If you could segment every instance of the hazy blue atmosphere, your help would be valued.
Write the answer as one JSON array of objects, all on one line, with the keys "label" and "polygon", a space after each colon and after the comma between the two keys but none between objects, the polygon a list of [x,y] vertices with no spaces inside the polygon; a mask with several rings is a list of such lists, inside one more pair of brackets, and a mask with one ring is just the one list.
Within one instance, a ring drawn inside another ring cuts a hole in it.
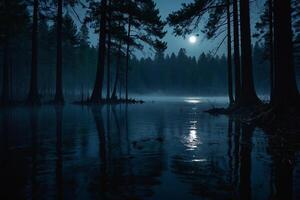
[{"label": "hazy blue atmosphere", "polygon": [[300,200],[300,0],[0,0],[0,200],[222,200]]}]

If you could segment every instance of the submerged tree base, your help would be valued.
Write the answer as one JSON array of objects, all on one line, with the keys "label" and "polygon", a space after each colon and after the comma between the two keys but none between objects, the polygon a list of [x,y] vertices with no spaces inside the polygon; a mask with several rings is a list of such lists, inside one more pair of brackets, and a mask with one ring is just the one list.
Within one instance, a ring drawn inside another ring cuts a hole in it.
[{"label": "submerged tree base", "polygon": [[73,104],[80,105],[108,105],[125,104],[141,104],[145,103],[145,102],[141,100],[131,99],[125,100],[127,99],[104,99],[96,102],[89,99],[87,100],[83,100],[74,102]]},{"label": "submerged tree base", "polygon": [[49,105],[55,105],[60,106],[65,105],[65,102],[63,101],[51,100],[53,101],[49,101],[44,104]]},{"label": "submerged tree base", "polygon": [[0,108],[11,107],[15,107],[20,106],[29,105],[26,100],[25,102],[23,101],[15,101],[9,100],[11,101],[7,101],[3,102],[5,101],[0,101]]},{"label": "submerged tree base", "polygon": [[274,130],[286,130],[284,129],[292,130],[290,129],[300,131],[300,104],[283,108],[284,107],[275,107],[268,104],[260,104],[246,107],[231,106],[227,108],[214,108],[204,111],[205,112],[215,116],[220,115],[227,115],[242,121],[243,122],[248,124],[252,124],[265,129]]}]

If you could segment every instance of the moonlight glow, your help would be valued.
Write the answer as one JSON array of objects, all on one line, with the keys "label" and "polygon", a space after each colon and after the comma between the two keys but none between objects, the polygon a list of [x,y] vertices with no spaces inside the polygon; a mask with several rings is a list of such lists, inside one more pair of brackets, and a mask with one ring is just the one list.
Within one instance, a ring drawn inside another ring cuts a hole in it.
[{"label": "moonlight glow", "polygon": [[191,36],[189,37],[189,41],[191,44],[195,44],[197,41],[197,37],[195,36]]}]

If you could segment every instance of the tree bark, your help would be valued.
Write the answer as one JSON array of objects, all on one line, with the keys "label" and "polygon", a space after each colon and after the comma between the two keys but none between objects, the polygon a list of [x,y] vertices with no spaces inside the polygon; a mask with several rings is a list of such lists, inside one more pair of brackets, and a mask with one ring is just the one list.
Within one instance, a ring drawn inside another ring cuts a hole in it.
[{"label": "tree bark", "polygon": [[[3,75],[2,84],[2,90],[1,101],[2,105],[6,105],[10,103],[10,91],[9,76],[9,70],[10,72],[8,59],[9,53],[9,38],[7,30],[8,29],[8,25],[6,22],[4,25],[4,35],[3,54],[3,72],[2,77]],[[5,0],[4,3],[4,8],[6,7],[7,1]]]},{"label": "tree bark", "polygon": [[9,104],[10,100],[10,79],[9,81],[10,73],[9,74],[10,69],[8,60],[9,50],[8,37],[6,33],[5,35],[3,51],[3,75],[2,92],[1,102],[4,106],[5,105]]},{"label": "tree bark", "polygon": [[34,0],[33,19],[32,38],[32,59],[31,72],[30,89],[28,97],[28,103],[33,104],[38,104],[40,103],[40,99],[38,91],[38,74],[37,70],[38,60],[38,21],[39,3],[39,0]]},{"label": "tree bark", "polygon": [[235,75],[235,102],[238,104],[240,100],[241,86],[241,74],[240,70],[241,70],[240,51],[240,44],[239,25],[239,21],[238,4],[238,0],[233,0],[233,14],[234,32],[234,57]]},{"label": "tree bark", "polygon": [[106,38],[106,24],[107,0],[102,0],[101,3],[101,11],[100,24],[99,43],[99,51],[98,58],[97,71],[96,78],[94,86],[94,88],[90,101],[93,103],[101,103],[102,99],[102,94],[103,84],[104,74],[105,60],[106,44],[105,46]]},{"label": "tree bark", "polygon": [[63,0],[58,0],[57,13],[57,50],[56,77],[56,91],[55,98],[54,102],[58,104],[63,104],[64,102],[63,92],[62,79],[62,25],[63,21],[62,18],[62,14]]},{"label": "tree bark", "polygon": [[250,19],[250,15],[249,0],[241,0],[240,2],[240,6],[241,38],[241,53],[242,71],[241,69],[242,75],[242,80],[240,104],[242,106],[249,106],[258,104],[260,101],[257,96],[254,85],[253,74],[252,51],[251,40]]},{"label": "tree bark", "polygon": [[130,42],[131,26],[131,22],[132,18],[130,14],[128,20],[128,28],[127,32],[128,30],[127,43],[126,58],[126,62],[125,77],[125,81],[126,97],[126,104],[128,101],[128,75],[129,69],[130,49]]},{"label": "tree bark", "polygon": [[274,58],[275,62],[274,85],[274,90],[273,97],[271,101],[272,104],[281,108],[284,108],[298,104],[299,104],[299,95],[295,75],[293,52],[292,36],[291,13],[291,0],[287,0],[283,1],[279,0],[274,0]]},{"label": "tree bark", "polygon": [[229,101],[230,105],[233,105],[234,102],[233,91],[232,66],[232,59],[231,36],[231,21],[230,4],[230,0],[227,0],[226,4],[227,14],[227,64],[228,70],[227,68],[228,78],[228,89]]}]

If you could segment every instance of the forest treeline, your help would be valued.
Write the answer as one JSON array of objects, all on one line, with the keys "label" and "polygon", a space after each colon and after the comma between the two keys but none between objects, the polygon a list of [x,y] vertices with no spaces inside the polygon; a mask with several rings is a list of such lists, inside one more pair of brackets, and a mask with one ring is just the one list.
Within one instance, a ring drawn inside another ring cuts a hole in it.
[{"label": "forest treeline", "polygon": [[[162,21],[158,8],[153,0],[104,0],[100,1],[92,0],[81,1],[77,0],[2,0],[0,6],[1,13],[0,33],[1,54],[3,61],[1,73],[2,80],[1,103],[5,105],[20,99],[30,104],[40,104],[45,97],[51,97],[54,103],[63,104],[66,95],[79,96],[88,103],[102,103],[106,101],[117,101],[123,97],[126,103],[129,99],[129,92],[157,92],[172,93],[178,92],[204,94],[223,94],[226,87],[231,105],[246,106],[256,105],[261,102],[257,94],[271,88],[270,97],[272,104],[284,107],[299,103],[299,93],[297,88],[295,63],[299,62],[300,14],[300,7],[297,0],[282,1],[278,0],[266,0],[260,19],[256,25],[256,34],[252,36],[250,14],[250,0],[195,0],[191,3],[183,5],[181,9],[170,14],[166,21]],[[163,40],[166,33],[165,28],[167,24],[174,28],[174,35],[185,36],[202,30],[208,39],[223,37],[222,44],[227,42],[227,56],[218,56],[200,53],[198,58],[188,57],[183,48],[176,54],[163,56],[167,45]],[[134,55],[135,51],[144,51],[146,47],[157,53],[154,59],[136,59]],[[99,35],[98,44],[93,47],[89,42],[89,30]],[[78,14],[78,9],[87,11],[81,20]],[[80,21],[81,27],[76,27],[74,20]],[[257,38],[257,44],[253,45],[253,37]]]},{"label": "forest treeline", "polygon": [[265,77],[269,77],[270,95],[270,103],[265,105],[259,97],[255,83],[253,55],[253,51],[252,47],[253,43],[251,12],[251,4],[255,2],[248,0],[195,0],[190,3],[183,4],[181,9],[170,14],[168,18],[168,22],[173,28],[174,34],[180,36],[185,36],[202,29],[208,38],[224,37],[222,41],[227,44],[227,69],[228,95],[230,104],[228,109],[213,109],[207,112],[226,113],[226,114],[239,113],[245,113],[247,117],[251,117],[250,121],[258,121],[264,124],[281,124],[283,119],[292,119],[296,121],[295,126],[299,117],[300,101],[299,89],[298,90],[295,66],[298,61],[297,56],[299,56],[299,37],[300,5],[298,0],[267,0],[263,2],[257,0],[257,3],[264,3],[261,9],[262,13],[259,20],[256,25],[257,32],[254,36],[259,39],[265,48],[265,57],[269,62],[269,73],[265,74]]},{"label": "forest treeline", "polygon": [[[188,56],[185,49],[180,49],[178,53],[173,53],[170,55],[156,54],[155,58],[149,58],[133,59],[131,67],[130,80],[132,80],[129,85],[130,90],[139,94],[151,93],[158,94],[195,95],[208,95],[212,96],[217,95],[228,95],[227,62],[227,57],[224,55],[214,55],[210,53],[203,53],[196,57]],[[253,47],[254,79],[255,85],[259,94],[267,96],[271,90],[269,84],[270,78],[265,75],[269,73],[269,61],[265,59],[265,48],[257,42]],[[300,70],[297,66],[297,74],[300,75]]]},{"label": "forest treeline", "polygon": [[[71,88],[79,86],[86,94],[91,93],[86,99],[86,103],[98,104],[108,101],[119,101],[117,93],[121,80],[125,79],[125,102],[129,101],[128,80],[130,59],[135,51],[141,51],[148,47],[153,51],[164,51],[167,45],[162,39],[166,33],[164,29],[165,24],[160,17],[159,12],[153,0],[134,1],[112,0],[104,0],[100,1],[92,0],[2,0],[0,4],[1,15],[0,20],[0,36],[1,52],[3,60],[2,71],[1,105],[7,105],[17,102],[27,89],[27,97],[20,100],[35,105],[41,103],[45,91],[53,95],[51,103],[58,104],[65,104],[65,93]],[[95,48],[90,46],[88,35],[89,29],[98,34],[98,43]],[[87,85],[83,82],[90,78],[93,82],[92,92],[86,89]],[[82,24],[79,32],[75,26],[74,18]],[[123,67],[125,72],[121,75],[121,70],[124,56],[125,63]],[[80,18],[78,11],[85,11],[84,17]],[[80,70],[77,66],[84,66],[86,70]],[[113,60],[115,64],[114,75],[112,68]],[[88,76],[93,69],[92,75]],[[93,65],[92,69],[87,67]]]},{"label": "forest treeline", "polygon": [[[225,55],[220,56],[207,53],[203,53],[196,57],[189,57],[185,49],[180,49],[178,53],[173,53],[169,55],[162,53],[158,53],[152,58],[137,58],[133,56],[130,60],[129,69],[129,92],[139,94],[166,94],[170,95],[174,94],[197,95],[227,95],[227,59]],[[89,29],[85,23],[79,29],[70,14],[66,14],[63,18],[63,64],[64,68],[63,79],[64,90],[67,97],[74,99],[83,97],[86,98],[91,94],[95,77],[97,62],[97,47],[93,47],[89,41]],[[38,61],[39,65],[38,76],[39,94],[45,99],[50,100],[55,93],[55,66],[56,42],[56,28],[55,24],[50,24],[45,20],[40,20],[39,25],[38,51],[39,51]],[[27,29],[20,37],[16,38],[12,46],[14,50],[11,59],[11,70],[10,74],[12,83],[11,90],[12,99],[26,99],[30,80],[31,59],[30,54],[31,42],[30,33]],[[257,44],[253,47],[254,55],[255,83],[261,94],[269,92],[268,84],[269,79],[264,75],[268,73],[268,62],[264,57],[264,47]],[[120,80],[118,84],[118,88],[122,95],[125,96],[125,67],[126,57],[124,54],[121,59]],[[112,54],[112,74],[116,74],[116,55]],[[107,89],[107,77],[104,77],[104,88]],[[2,70],[0,70],[1,78],[2,76]],[[113,84],[113,78],[110,83]]]}]

